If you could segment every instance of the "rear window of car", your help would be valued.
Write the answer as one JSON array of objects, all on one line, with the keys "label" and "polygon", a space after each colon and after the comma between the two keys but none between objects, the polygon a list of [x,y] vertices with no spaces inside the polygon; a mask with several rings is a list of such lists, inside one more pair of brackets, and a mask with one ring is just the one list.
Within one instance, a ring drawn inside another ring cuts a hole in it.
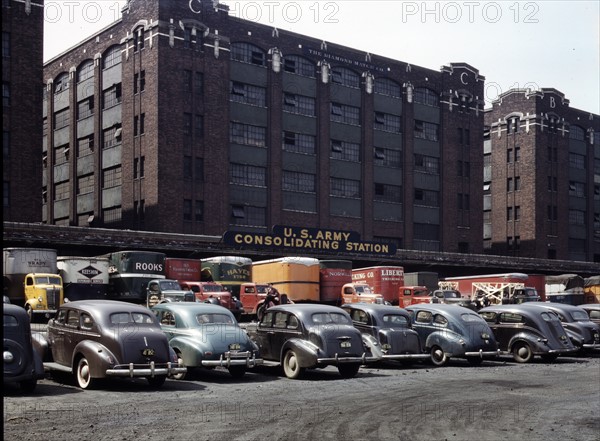
[{"label": "rear window of car", "polygon": [[480,312],[480,316],[487,322],[489,322],[494,323],[496,319],[496,314],[495,312],[491,312],[485,311],[487,312]]},{"label": "rear window of car", "polygon": [[408,321],[406,317],[402,315],[398,314],[387,314],[383,316],[383,321],[386,325],[407,326],[408,326]]},{"label": "rear window of car", "polygon": [[551,312],[543,312],[540,314],[544,321],[559,321],[559,317],[555,314]]},{"label": "rear window of car", "polygon": [[203,313],[201,314],[197,314],[196,317],[197,322],[201,325],[210,324],[234,324],[232,317],[228,315],[219,313]]},{"label": "rear window of car", "polygon": [[315,313],[311,316],[313,323],[318,324],[328,324],[332,323],[339,324],[351,324],[351,322],[345,314],[335,313]]},{"label": "rear window of car", "polygon": [[461,314],[461,319],[466,322],[481,322],[482,319],[481,316],[480,316],[476,314],[464,313],[466,314]]},{"label": "rear window of car", "polygon": [[525,321],[524,320],[521,314],[511,313],[502,313],[500,316],[500,321],[503,323],[522,323]]},{"label": "rear window of car", "polygon": [[418,323],[431,323],[433,314],[431,312],[427,311],[418,311],[416,315],[416,317],[415,321]]},{"label": "rear window of car", "polygon": [[589,321],[589,317],[590,318],[586,312],[584,311],[573,311],[571,314],[574,320],[577,321]]},{"label": "rear window of car", "polygon": [[128,323],[143,324],[150,324],[154,323],[153,317],[149,314],[137,312],[118,312],[110,315],[110,324],[124,324]]},{"label": "rear window of car", "polygon": [[4,314],[4,320],[3,318],[4,327],[17,327],[18,325],[18,321],[16,317],[12,315]]}]

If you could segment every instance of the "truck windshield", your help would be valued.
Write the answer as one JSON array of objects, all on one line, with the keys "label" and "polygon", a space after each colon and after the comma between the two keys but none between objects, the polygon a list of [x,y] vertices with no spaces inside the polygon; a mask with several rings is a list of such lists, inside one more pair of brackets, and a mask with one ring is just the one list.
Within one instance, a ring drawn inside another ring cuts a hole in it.
[{"label": "truck windshield", "polygon": [[61,284],[61,280],[59,277],[45,276],[39,276],[35,278],[36,284],[52,284],[59,285]]},{"label": "truck windshield", "polygon": [[203,288],[204,288],[204,292],[221,292],[223,291],[223,287],[220,285],[204,285]]},{"label": "truck windshield", "polygon": [[181,288],[178,282],[174,281],[162,281],[164,282],[160,282],[161,291],[162,290],[181,290]]},{"label": "truck windshield", "polygon": [[360,294],[371,294],[373,293],[370,287],[365,285],[356,285],[355,288],[356,292]]}]

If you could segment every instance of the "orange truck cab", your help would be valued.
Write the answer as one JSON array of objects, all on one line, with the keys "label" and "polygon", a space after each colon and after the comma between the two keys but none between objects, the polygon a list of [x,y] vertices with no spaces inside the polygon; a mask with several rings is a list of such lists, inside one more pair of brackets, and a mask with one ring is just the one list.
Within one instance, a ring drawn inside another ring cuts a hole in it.
[{"label": "orange truck cab", "polygon": [[431,303],[432,297],[430,292],[427,287],[423,286],[401,286],[399,289],[399,306],[404,308],[405,307],[414,304]]},{"label": "orange truck cab", "polygon": [[385,302],[383,295],[375,293],[369,285],[365,283],[348,283],[343,285],[341,295],[343,304],[350,303],[371,303],[384,304]]},{"label": "orange truck cab", "polygon": [[253,315],[257,313],[257,309],[264,301],[266,297],[268,289],[268,284],[264,283],[255,283],[249,282],[240,284],[240,299],[243,305],[244,310],[244,314],[248,314]]}]

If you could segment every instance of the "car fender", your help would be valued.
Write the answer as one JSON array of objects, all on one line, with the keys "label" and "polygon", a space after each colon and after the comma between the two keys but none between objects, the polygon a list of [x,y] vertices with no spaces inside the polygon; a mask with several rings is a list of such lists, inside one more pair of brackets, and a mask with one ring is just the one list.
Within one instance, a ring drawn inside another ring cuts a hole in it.
[{"label": "car fender", "polygon": [[176,352],[180,353],[185,365],[190,367],[201,366],[204,358],[204,353],[207,351],[212,351],[212,346],[208,342],[204,342],[198,338],[182,337],[174,337],[169,342],[170,347]]},{"label": "car fender", "polygon": [[427,338],[425,348],[428,350],[435,346],[440,346],[447,355],[458,355],[465,352],[465,348],[458,342],[463,337],[445,328],[444,330],[431,333]]},{"label": "car fender", "polygon": [[540,339],[545,339],[545,338],[533,333],[525,332],[519,332],[512,337],[509,342],[507,350],[512,353],[512,349],[515,343],[522,341],[527,343],[531,345],[532,351],[536,354],[547,353],[551,348],[544,343],[537,340]]},{"label": "car fender", "polygon": [[584,342],[584,338],[581,333],[580,329],[566,328],[565,326],[565,330],[567,335],[571,341],[575,346],[579,347],[583,346]]},{"label": "car fender", "polygon": [[47,337],[47,333],[37,332],[33,332],[31,338],[34,351],[40,359],[44,362],[53,362],[52,353],[50,349],[50,343]]},{"label": "car fender", "polygon": [[309,341],[297,338],[293,338],[286,341],[282,347],[280,355],[280,359],[282,363],[286,352],[291,349],[295,352],[298,359],[298,362],[301,367],[309,368],[317,365],[319,348]]},{"label": "car fender", "polygon": [[121,362],[106,346],[90,340],[84,340],[76,345],[73,351],[71,362],[71,367],[75,373],[76,368],[76,364],[80,356],[84,356],[88,360],[90,369],[91,376],[94,378],[101,378],[106,376],[106,370]]},{"label": "car fender", "polygon": [[362,333],[361,336],[364,344],[369,350],[372,356],[379,359],[383,358],[383,353],[382,348],[378,340],[373,335]]}]

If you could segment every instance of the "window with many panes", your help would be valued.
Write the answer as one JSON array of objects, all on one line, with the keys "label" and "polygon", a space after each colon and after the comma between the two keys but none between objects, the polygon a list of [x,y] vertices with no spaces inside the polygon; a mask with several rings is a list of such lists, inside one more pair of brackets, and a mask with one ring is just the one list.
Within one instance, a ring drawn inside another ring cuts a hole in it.
[{"label": "window with many panes", "polygon": [[414,154],[414,170],[424,172],[426,173],[439,174],[439,158],[435,157],[428,156],[420,154]]},{"label": "window with many panes", "polygon": [[69,181],[63,181],[65,182],[56,183],[54,186],[54,191],[55,201],[57,201],[69,199]]},{"label": "window with many panes", "polygon": [[234,225],[265,226],[266,222],[266,210],[264,207],[260,207],[245,205],[232,205],[231,217],[230,222]]},{"label": "window with many panes", "polygon": [[121,144],[122,136],[122,129],[120,125],[115,125],[103,131],[103,147],[104,149],[112,147]]},{"label": "window with many panes", "polygon": [[569,153],[569,164],[571,168],[581,169],[585,169],[585,156],[583,155],[573,153]]},{"label": "window with many panes", "polygon": [[70,111],[68,108],[57,112],[54,115],[54,129],[57,130],[69,126],[70,122]]},{"label": "window with many panes", "polygon": [[357,162],[360,160],[360,144],[351,142],[332,139],[331,144],[330,158],[335,159]]},{"label": "window with many panes", "polygon": [[94,64],[92,60],[88,60],[81,65],[77,73],[77,82],[81,82],[89,78],[93,77],[94,73]]},{"label": "window with many panes", "polygon": [[573,125],[569,127],[569,138],[571,139],[583,141],[585,140],[585,133],[584,129],[579,126]]},{"label": "window with many panes", "polygon": [[377,147],[374,147],[374,164],[379,166],[396,167],[401,167],[402,161],[402,153],[400,150],[396,150]]},{"label": "window with many panes", "polygon": [[295,74],[311,78],[315,78],[315,65],[310,61],[305,58],[299,56],[293,55],[288,55],[284,57],[284,71]]},{"label": "window with many panes", "polygon": [[104,55],[103,60],[103,68],[106,69],[113,66],[117,65],[121,63],[121,50],[119,46],[114,46],[108,50]]},{"label": "window with many panes", "polygon": [[113,85],[109,88],[103,91],[103,109],[106,109],[121,103],[122,98],[121,83],[118,83]]},{"label": "window with many panes", "polygon": [[314,135],[305,134],[288,131],[283,131],[283,141],[282,145],[284,150],[289,152],[309,154],[315,154],[315,149],[316,143]]},{"label": "window with many panes", "polygon": [[94,135],[90,135],[85,137],[77,139],[77,157],[83,157],[93,153],[94,143]]},{"label": "window with many panes", "polygon": [[240,164],[232,163],[230,166],[230,183],[234,184],[252,186],[266,187],[266,168],[262,167],[245,164]]},{"label": "window with many panes", "polygon": [[586,196],[585,191],[585,184],[581,182],[571,181],[569,183],[569,195],[572,196],[580,197],[584,197]]},{"label": "window with many panes", "polygon": [[78,120],[90,117],[94,114],[94,95],[88,98],[79,102],[77,109],[77,116]]},{"label": "window with many panes", "polygon": [[438,141],[438,135],[439,125],[432,123],[423,121],[415,120],[414,129],[414,138],[425,139],[431,141]]},{"label": "window with many panes", "polygon": [[374,200],[378,201],[389,202],[402,203],[402,187],[395,185],[380,183],[374,183]]},{"label": "window with many panes", "polygon": [[231,59],[235,61],[266,67],[266,59],[265,52],[260,48],[256,46],[249,43],[236,43],[231,43]]},{"label": "window with many panes", "polygon": [[118,165],[113,167],[102,170],[102,188],[104,189],[118,186],[122,185],[122,170],[120,165]]},{"label": "window with many panes", "polygon": [[141,70],[140,72],[134,73],[134,84],[133,82],[134,90],[134,94],[136,94],[145,90],[145,70]]},{"label": "window with many panes", "polygon": [[360,198],[360,181],[340,178],[330,177],[330,196],[350,198]]},{"label": "window with many panes", "polygon": [[421,87],[414,88],[413,97],[414,95],[414,102],[417,103],[435,107],[439,107],[439,95],[430,89]]},{"label": "window with many panes", "polygon": [[358,107],[346,105],[338,103],[332,102],[331,105],[331,121],[354,125],[360,125],[360,108]]},{"label": "window with many panes", "polygon": [[439,207],[439,192],[437,191],[416,188],[414,191],[414,201],[415,205],[427,206],[434,207]]},{"label": "window with many panes", "polygon": [[398,98],[402,96],[401,92],[401,88],[399,84],[387,78],[376,78],[374,82],[374,93],[393,97]]},{"label": "window with many panes", "polygon": [[69,80],[69,76],[68,73],[64,73],[60,75],[59,75],[55,81],[54,82],[54,93],[57,94],[63,91],[68,89],[70,84]]},{"label": "window with many panes", "polygon": [[291,171],[284,170],[282,177],[282,190],[287,191],[301,192],[314,193],[316,190],[316,178],[315,174]]},{"label": "window with many panes", "polygon": [[332,83],[340,84],[347,87],[355,88],[359,88],[360,84],[360,78],[358,74],[351,70],[347,68],[341,67],[333,67],[331,70],[331,79]]},{"label": "window with many panes", "polygon": [[263,87],[256,86],[235,81],[231,81],[230,88],[230,100],[234,102],[253,105],[262,107],[266,107],[266,89]]},{"label": "window with many panes", "polygon": [[315,99],[311,97],[284,92],[283,99],[283,110],[287,112],[309,116],[315,116]]},{"label": "window with many panes", "polygon": [[389,132],[400,133],[401,131],[401,117],[399,116],[386,113],[382,112],[375,112],[374,125],[375,129]]},{"label": "window with many panes", "polygon": [[94,185],[95,181],[93,173],[82,176],[78,176],[77,181],[77,188],[76,190],[77,194],[83,194],[92,193],[94,190]]},{"label": "window with many panes", "polygon": [[230,142],[238,144],[255,146],[258,147],[266,147],[266,127],[252,125],[236,122],[231,122],[230,127]]}]

